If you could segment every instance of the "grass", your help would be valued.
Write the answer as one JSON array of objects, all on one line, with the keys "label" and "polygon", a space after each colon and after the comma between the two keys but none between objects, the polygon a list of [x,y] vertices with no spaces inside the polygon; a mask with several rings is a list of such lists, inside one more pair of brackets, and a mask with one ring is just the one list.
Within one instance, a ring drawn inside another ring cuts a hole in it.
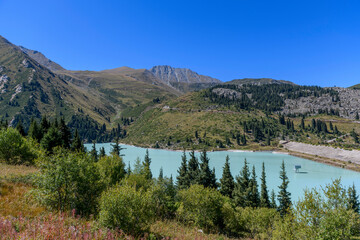
[{"label": "grass", "polygon": [[[37,203],[31,194],[31,190],[35,187],[30,184],[22,182],[14,182],[14,179],[22,179],[27,176],[30,176],[38,171],[36,167],[18,165],[14,166],[0,163],[0,174],[1,178],[0,185],[0,239],[106,239],[110,240],[117,239],[136,239],[132,236],[126,235],[122,231],[117,229],[113,230],[101,227],[94,218],[86,219],[76,216],[76,213],[62,213],[52,212]],[[145,234],[141,239],[201,239],[205,240],[216,239],[228,239],[226,236],[218,234],[210,234],[202,233],[200,229],[193,227],[183,225],[173,220],[155,221],[150,228],[150,233]]]}]

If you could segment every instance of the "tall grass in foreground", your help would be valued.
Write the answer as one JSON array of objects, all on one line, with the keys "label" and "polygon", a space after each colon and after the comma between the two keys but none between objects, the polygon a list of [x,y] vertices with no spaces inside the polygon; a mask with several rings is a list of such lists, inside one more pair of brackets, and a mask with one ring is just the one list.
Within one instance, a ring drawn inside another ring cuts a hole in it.
[{"label": "tall grass in foreground", "polygon": [[96,227],[93,223],[83,221],[79,218],[67,216],[67,215],[63,213],[61,214],[49,214],[45,216],[37,217],[31,219],[25,218],[21,216],[17,217],[6,217],[0,216],[0,233],[1,239],[104,239],[108,240],[117,239],[133,239],[132,237],[126,236],[121,230],[110,230]]}]

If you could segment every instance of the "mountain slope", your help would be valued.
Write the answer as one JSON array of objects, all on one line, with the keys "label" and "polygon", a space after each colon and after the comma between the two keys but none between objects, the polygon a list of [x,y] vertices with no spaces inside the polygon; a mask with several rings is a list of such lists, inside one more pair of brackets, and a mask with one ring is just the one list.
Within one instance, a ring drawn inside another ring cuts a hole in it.
[{"label": "mountain slope", "polygon": [[108,122],[107,117],[113,114],[115,110],[97,94],[88,92],[71,83],[66,81],[24,53],[19,47],[12,44],[4,38],[0,36],[0,116],[14,125],[21,119],[27,125],[32,117],[39,118],[45,115],[52,117],[58,116],[63,116],[68,121],[74,116],[87,115],[101,123]]},{"label": "mountain slope", "polygon": [[30,57],[36,61],[40,64],[52,71],[58,71],[65,70],[63,67],[56,63],[52,61],[45,56],[40,52],[33,50],[28,49],[22,46],[19,46],[20,49]]},{"label": "mountain slope", "polygon": [[269,78],[246,78],[242,79],[235,79],[225,83],[228,84],[241,85],[250,84],[255,85],[274,84],[290,84],[295,85],[295,84],[289,81],[281,80],[277,80]]}]

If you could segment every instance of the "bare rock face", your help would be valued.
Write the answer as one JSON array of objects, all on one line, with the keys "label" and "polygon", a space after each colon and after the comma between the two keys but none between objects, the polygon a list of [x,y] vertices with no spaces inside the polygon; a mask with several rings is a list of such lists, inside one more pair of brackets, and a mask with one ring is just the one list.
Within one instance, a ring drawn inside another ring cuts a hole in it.
[{"label": "bare rock face", "polygon": [[320,110],[335,110],[339,111],[339,115],[344,118],[355,119],[357,113],[360,114],[360,90],[355,89],[339,88],[331,88],[335,90],[339,93],[339,101],[333,101],[333,98],[328,94],[322,96],[316,97],[312,96],[308,97],[302,97],[298,99],[285,99],[285,105],[282,112],[286,114],[293,113],[305,113],[312,112],[316,113]]},{"label": "bare rock face", "polygon": [[164,65],[162,66],[155,66],[151,69],[150,70],[157,78],[161,80],[165,83],[169,85],[172,85],[172,83],[186,83],[190,84],[195,83],[221,83],[221,81],[217,79],[207,76],[201,75],[189,69],[183,68],[174,68],[170,66]]},{"label": "bare rock face", "polygon": [[19,46],[20,49],[30,57],[40,64],[52,71],[57,71],[66,70],[63,68],[58,64],[45,57],[42,53],[34,50],[31,50],[21,46]]}]

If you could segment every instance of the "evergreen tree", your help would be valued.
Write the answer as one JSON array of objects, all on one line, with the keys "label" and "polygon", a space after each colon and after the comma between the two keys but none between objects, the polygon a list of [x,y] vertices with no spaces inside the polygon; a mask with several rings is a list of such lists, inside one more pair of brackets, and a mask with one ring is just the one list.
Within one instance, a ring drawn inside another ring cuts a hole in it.
[{"label": "evergreen tree", "polygon": [[78,131],[76,128],[75,132],[73,142],[71,147],[73,151],[84,152],[85,152],[85,149],[78,133]]},{"label": "evergreen tree", "polygon": [[234,179],[231,173],[230,168],[229,160],[229,156],[227,154],[226,159],[225,164],[224,164],[222,177],[220,180],[220,192],[225,196],[232,198],[232,196],[234,189]]},{"label": "evergreen tree", "polygon": [[48,121],[46,116],[43,116],[41,120],[41,128],[43,133],[46,133],[50,127],[50,125],[49,121]]},{"label": "evergreen tree", "polygon": [[16,128],[18,131],[22,136],[26,136],[26,134],[25,130],[23,126],[22,120],[18,120],[20,121],[18,122]]},{"label": "evergreen tree", "polygon": [[58,129],[52,126],[44,136],[41,141],[41,145],[49,154],[53,153],[53,149],[58,146],[61,146],[62,141],[61,136],[61,135]]},{"label": "evergreen tree", "polygon": [[358,198],[357,192],[356,191],[354,183],[353,186],[348,188],[348,193],[349,205],[349,209],[351,209],[353,210],[357,213],[359,213],[360,208],[360,204]]},{"label": "evergreen tree", "polygon": [[132,172],[130,164],[130,161],[128,164],[128,168],[126,170],[127,175],[129,176]]},{"label": "evergreen tree", "polygon": [[91,149],[90,154],[94,161],[97,162],[98,160],[98,153],[97,153],[95,141],[93,141],[92,151]]},{"label": "evergreen tree", "polygon": [[257,181],[256,178],[255,166],[253,166],[252,171],[252,173],[250,181],[250,186],[249,184],[250,190],[250,199],[249,203],[251,207],[259,207],[260,203],[260,198],[259,194]]},{"label": "evergreen tree", "polygon": [[190,185],[187,173],[188,172],[187,161],[186,154],[184,150],[182,157],[182,160],[181,165],[178,170],[177,173],[178,171],[177,181],[177,185],[178,189],[183,189],[189,187]]},{"label": "evergreen tree", "polygon": [[144,158],[143,167],[143,173],[146,179],[150,180],[151,178],[152,180],[152,175],[150,167],[151,162],[151,158],[149,157],[149,153],[147,148],[146,153]]},{"label": "evergreen tree", "polygon": [[272,208],[276,209],[277,208],[276,199],[275,191],[273,190],[272,189],[271,196],[270,208]]},{"label": "evergreen tree", "polygon": [[163,174],[163,169],[161,166],[160,170],[158,180],[161,181],[164,179]]},{"label": "evergreen tree", "polygon": [[269,208],[270,206],[269,196],[268,193],[266,181],[266,178],[265,165],[263,161],[262,168],[262,174],[260,180],[261,178],[261,187],[260,202],[260,206],[262,207]]},{"label": "evergreen tree", "polygon": [[233,194],[233,197],[236,205],[241,207],[245,207],[250,206],[249,202],[250,198],[250,174],[248,164],[245,158],[244,162],[244,166],[240,172],[240,175],[236,177],[236,181]]},{"label": "evergreen tree", "polygon": [[283,161],[281,166],[280,177],[282,183],[281,184],[279,187],[279,193],[277,199],[278,197],[279,204],[278,208],[277,208],[280,213],[280,214],[283,218],[288,211],[291,206],[291,197],[290,199],[291,193],[287,191],[287,189],[289,182],[286,172],[284,161]]},{"label": "evergreen tree", "polygon": [[61,144],[63,148],[69,149],[71,144],[71,133],[65,122],[64,118],[61,118],[59,126],[59,129],[62,141],[62,144]]},{"label": "evergreen tree", "polygon": [[29,138],[30,137],[38,142],[40,142],[43,136],[43,133],[41,129],[41,125],[40,127],[35,119],[32,119],[30,125],[28,133]]},{"label": "evergreen tree", "polygon": [[187,178],[189,182],[190,185],[199,183],[198,182],[199,172],[199,164],[197,158],[196,159],[194,149],[190,154],[190,159],[188,165]]},{"label": "evergreen tree", "polygon": [[214,187],[213,174],[210,168],[209,167],[209,158],[208,158],[206,150],[203,150],[200,156],[201,163],[200,164],[200,169],[198,183],[203,186],[206,187],[216,188],[216,181]]},{"label": "evergreen tree", "polygon": [[300,124],[301,129],[305,129],[305,124],[304,117],[302,117],[301,122],[301,126]]},{"label": "evergreen tree", "polygon": [[115,144],[111,144],[112,148],[112,149],[111,153],[119,156],[122,157],[125,155],[120,153],[122,152],[121,151],[126,148],[122,148],[119,143],[119,137],[117,137],[115,141]]},{"label": "evergreen tree", "polygon": [[100,148],[99,158],[105,157],[106,155],[105,148],[103,147]]}]

